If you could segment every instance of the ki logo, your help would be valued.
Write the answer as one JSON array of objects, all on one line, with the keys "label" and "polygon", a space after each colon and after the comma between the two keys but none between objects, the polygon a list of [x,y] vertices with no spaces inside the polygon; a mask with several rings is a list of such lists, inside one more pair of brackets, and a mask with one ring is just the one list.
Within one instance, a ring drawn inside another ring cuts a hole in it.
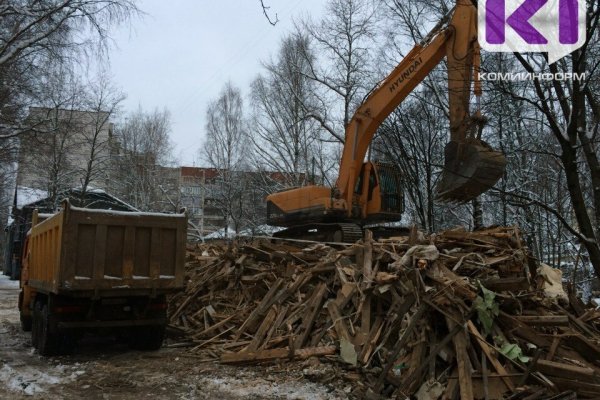
[{"label": "ki logo", "polygon": [[483,50],[494,52],[548,52],[548,63],[553,63],[582,46],[586,39],[586,0],[480,0],[478,7],[478,38]]}]

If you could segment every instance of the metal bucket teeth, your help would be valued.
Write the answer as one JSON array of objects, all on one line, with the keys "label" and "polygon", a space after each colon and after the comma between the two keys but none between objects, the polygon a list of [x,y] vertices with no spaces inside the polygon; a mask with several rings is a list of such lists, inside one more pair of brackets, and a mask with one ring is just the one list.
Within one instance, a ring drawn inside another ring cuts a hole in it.
[{"label": "metal bucket teeth", "polygon": [[494,150],[483,141],[472,139],[463,143],[452,141],[445,146],[445,164],[441,179],[436,189],[436,201],[464,203],[471,200],[488,190],[504,175],[506,162],[505,156],[500,152]]}]

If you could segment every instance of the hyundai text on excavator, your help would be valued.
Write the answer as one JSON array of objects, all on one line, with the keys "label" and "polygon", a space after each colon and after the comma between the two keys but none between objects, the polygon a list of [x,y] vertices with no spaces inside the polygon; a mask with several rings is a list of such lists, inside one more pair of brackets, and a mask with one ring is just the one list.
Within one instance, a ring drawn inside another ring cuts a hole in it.
[{"label": "hyundai text on excavator", "polygon": [[482,87],[474,72],[479,70],[480,51],[477,39],[477,10],[470,0],[457,0],[455,7],[431,32],[421,43],[416,45],[385,79],[376,87],[357,110],[345,129],[345,140],[338,178],[333,188],[314,185],[291,189],[272,194],[267,197],[267,220],[269,224],[288,227],[275,236],[341,242],[352,242],[362,238],[362,225],[398,221],[401,217],[404,205],[400,181],[400,171],[393,166],[364,160],[375,133],[385,119],[446,56],[447,61],[450,128],[450,141],[445,148],[445,163],[441,179],[437,187],[437,198],[444,201],[465,202],[473,199],[493,186],[504,173],[506,161],[502,153],[494,150],[480,139],[483,121],[479,110],[470,115],[469,106],[472,85],[478,105]]}]

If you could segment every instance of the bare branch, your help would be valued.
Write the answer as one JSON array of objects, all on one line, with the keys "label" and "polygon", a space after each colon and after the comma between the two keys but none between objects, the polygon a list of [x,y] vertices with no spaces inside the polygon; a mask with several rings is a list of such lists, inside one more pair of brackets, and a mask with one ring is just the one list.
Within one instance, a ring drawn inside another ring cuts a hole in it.
[{"label": "bare branch", "polygon": [[270,14],[269,16],[268,10],[272,7],[264,5],[264,0],[260,0],[264,15],[268,21],[272,26],[275,26],[279,21],[277,13],[275,13],[275,20],[271,19]]}]

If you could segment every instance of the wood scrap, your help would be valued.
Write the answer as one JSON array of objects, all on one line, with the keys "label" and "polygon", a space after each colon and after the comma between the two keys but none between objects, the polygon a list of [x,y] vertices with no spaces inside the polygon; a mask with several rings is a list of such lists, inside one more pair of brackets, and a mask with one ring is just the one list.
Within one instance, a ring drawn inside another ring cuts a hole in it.
[{"label": "wood scrap", "polygon": [[[352,367],[364,398],[411,397],[429,380],[443,385],[443,399],[499,398],[499,392],[507,399],[589,398],[600,397],[600,312],[586,309],[581,301],[570,295],[571,304],[558,303],[530,285],[531,259],[516,227],[496,227],[476,232],[454,229],[427,237],[422,234],[375,241],[371,238],[353,245],[332,245],[312,242],[259,239],[252,242],[198,245],[188,248],[187,285],[185,293],[172,296],[169,305],[171,331],[187,337],[194,355],[204,360],[218,358],[222,363],[242,365],[259,362],[280,362],[317,357],[328,363],[337,362],[342,376],[349,375],[345,369]],[[415,259],[401,265],[401,260],[415,246],[434,246],[439,255],[435,260]],[[489,332],[482,321],[488,317],[493,328]]]}]

